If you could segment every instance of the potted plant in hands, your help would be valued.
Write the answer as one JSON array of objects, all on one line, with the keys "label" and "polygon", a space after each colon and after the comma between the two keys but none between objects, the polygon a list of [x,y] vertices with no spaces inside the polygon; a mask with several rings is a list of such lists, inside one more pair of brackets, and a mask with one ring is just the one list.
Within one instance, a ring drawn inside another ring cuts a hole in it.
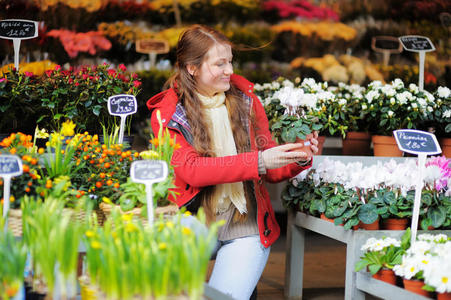
[{"label": "potted plant in hands", "polygon": [[305,95],[303,89],[292,86],[286,86],[274,93],[273,98],[278,99],[280,103],[285,109],[284,114],[274,120],[274,122],[271,127],[271,130],[277,142],[292,143],[304,143],[304,146],[299,150],[311,155],[310,145],[309,141],[313,136],[314,131],[319,131],[322,127],[318,118],[312,114],[312,110],[316,107],[316,101],[310,97]]},{"label": "potted plant in hands", "polygon": [[407,237],[408,235],[410,239],[410,234],[405,234],[402,239],[402,241],[384,236],[382,239],[377,239],[373,237],[367,240],[365,244],[360,249],[365,252],[355,266],[355,273],[365,268],[370,272],[373,277],[391,284],[396,285],[396,277],[393,271],[394,266],[402,262],[402,256],[405,252],[405,249],[408,242]]}]

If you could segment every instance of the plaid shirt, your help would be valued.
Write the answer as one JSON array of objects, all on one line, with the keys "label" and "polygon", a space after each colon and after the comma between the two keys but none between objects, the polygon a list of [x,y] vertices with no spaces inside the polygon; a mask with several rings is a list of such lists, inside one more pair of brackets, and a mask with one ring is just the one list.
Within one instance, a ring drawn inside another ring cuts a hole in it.
[{"label": "plaid shirt", "polygon": [[[182,132],[184,136],[187,141],[192,141],[193,139],[192,135],[190,136],[186,136],[187,133],[191,134],[192,132],[186,116],[186,111],[184,107],[181,103],[180,101],[176,104],[176,109],[171,119],[173,121],[177,123],[185,128],[187,132],[182,131]],[[251,108],[252,103],[252,99],[248,96],[240,91],[239,93],[244,100],[247,105],[247,112],[249,112]],[[242,121],[246,126],[247,131],[249,134],[249,125],[248,118],[243,118]],[[171,123],[167,124],[171,126]]]}]

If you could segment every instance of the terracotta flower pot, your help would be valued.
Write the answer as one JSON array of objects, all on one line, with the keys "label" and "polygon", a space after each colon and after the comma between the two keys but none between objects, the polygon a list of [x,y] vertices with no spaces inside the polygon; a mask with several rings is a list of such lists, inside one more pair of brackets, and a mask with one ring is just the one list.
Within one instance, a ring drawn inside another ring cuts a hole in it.
[{"label": "terracotta flower pot", "polygon": [[[334,219],[327,218],[323,212],[320,216],[321,219],[329,222],[334,223]],[[344,226],[344,224],[340,224],[340,226]]]},{"label": "terracotta flower pot", "polygon": [[322,155],[323,148],[326,137],[324,136],[319,136],[317,140],[318,140],[318,151],[316,155]]},{"label": "terracotta flower pot", "polygon": [[431,293],[427,291],[422,289],[422,287],[426,284],[422,281],[418,280],[413,280],[403,279],[404,288],[407,290],[420,295],[427,297],[431,297]]},{"label": "terracotta flower pot", "polygon": [[[307,135],[305,140],[304,140],[297,138],[295,142],[298,143],[304,143],[306,144],[302,147],[298,148],[292,151],[302,151],[308,154],[309,155],[313,155],[310,146],[311,146],[310,142],[308,143],[307,143],[313,136],[313,134],[308,134],[310,135]],[[322,153],[323,148],[325,140],[325,136],[320,136],[317,138],[318,142],[318,146],[317,144],[318,150],[319,151],[315,154],[317,155],[321,155]]]},{"label": "terracotta flower pot", "polygon": [[379,230],[379,217],[376,221],[370,224],[366,224],[360,221],[358,225],[354,226],[353,227],[354,230],[362,229],[367,230]]},{"label": "terracotta flower pot", "polygon": [[404,230],[407,228],[409,221],[409,219],[405,218],[401,219],[393,218],[389,218],[387,219],[383,219],[382,222],[382,229],[389,230]]},{"label": "terracotta flower pot", "polygon": [[446,292],[448,293],[437,293],[437,300],[451,300],[451,292]]},{"label": "terracotta flower pot", "polygon": [[294,150],[292,151],[300,151],[305,152],[308,156],[312,156],[313,154],[311,148],[311,144],[310,139],[313,138],[313,134],[308,134],[305,139],[305,140],[298,138],[296,139],[295,143],[301,143],[304,145],[301,147],[297,148]]},{"label": "terracotta flower pot", "polygon": [[380,269],[376,274],[372,275],[373,278],[389,283],[393,285],[396,285],[397,278],[393,270],[389,269]]},{"label": "terracotta flower pot", "polygon": [[397,146],[395,138],[392,136],[387,136],[373,135],[372,138],[373,145],[374,151],[374,156],[396,157],[400,157],[402,156],[402,152]]},{"label": "terracotta flower pot", "polygon": [[451,138],[442,138],[438,140],[442,151],[442,155],[443,155],[448,158],[451,158]]},{"label": "terracotta flower pot", "polygon": [[342,144],[342,155],[351,155],[367,156],[372,155],[371,147],[371,137],[370,133],[366,132],[348,132],[345,139],[343,139]]}]

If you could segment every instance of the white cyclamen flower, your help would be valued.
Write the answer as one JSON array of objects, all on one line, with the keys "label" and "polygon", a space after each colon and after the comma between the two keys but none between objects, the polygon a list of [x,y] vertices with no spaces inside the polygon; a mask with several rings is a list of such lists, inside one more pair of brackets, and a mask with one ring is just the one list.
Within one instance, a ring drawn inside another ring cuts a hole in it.
[{"label": "white cyclamen flower", "polygon": [[396,89],[400,89],[404,87],[404,84],[402,80],[398,78],[397,78],[393,81],[392,82],[392,86]]},{"label": "white cyclamen flower", "polygon": [[440,86],[439,88],[438,86],[437,92],[438,96],[442,98],[446,98],[450,97],[451,93],[450,89],[448,87],[444,87]]}]

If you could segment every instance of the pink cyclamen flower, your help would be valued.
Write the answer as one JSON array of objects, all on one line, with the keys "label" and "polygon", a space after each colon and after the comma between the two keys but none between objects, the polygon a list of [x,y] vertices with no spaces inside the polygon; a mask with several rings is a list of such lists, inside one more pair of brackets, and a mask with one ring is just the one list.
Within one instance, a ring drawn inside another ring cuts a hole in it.
[{"label": "pink cyclamen flower", "polygon": [[445,187],[447,186],[448,181],[451,177],[451,173],[450,160],[448,159],[444,156],[437,156],[427,160],[426,166],[435,165],[439,167],[441,172],[442,176],[440,179],[435,182],[435,187],[437,191],[441,190]]}]

